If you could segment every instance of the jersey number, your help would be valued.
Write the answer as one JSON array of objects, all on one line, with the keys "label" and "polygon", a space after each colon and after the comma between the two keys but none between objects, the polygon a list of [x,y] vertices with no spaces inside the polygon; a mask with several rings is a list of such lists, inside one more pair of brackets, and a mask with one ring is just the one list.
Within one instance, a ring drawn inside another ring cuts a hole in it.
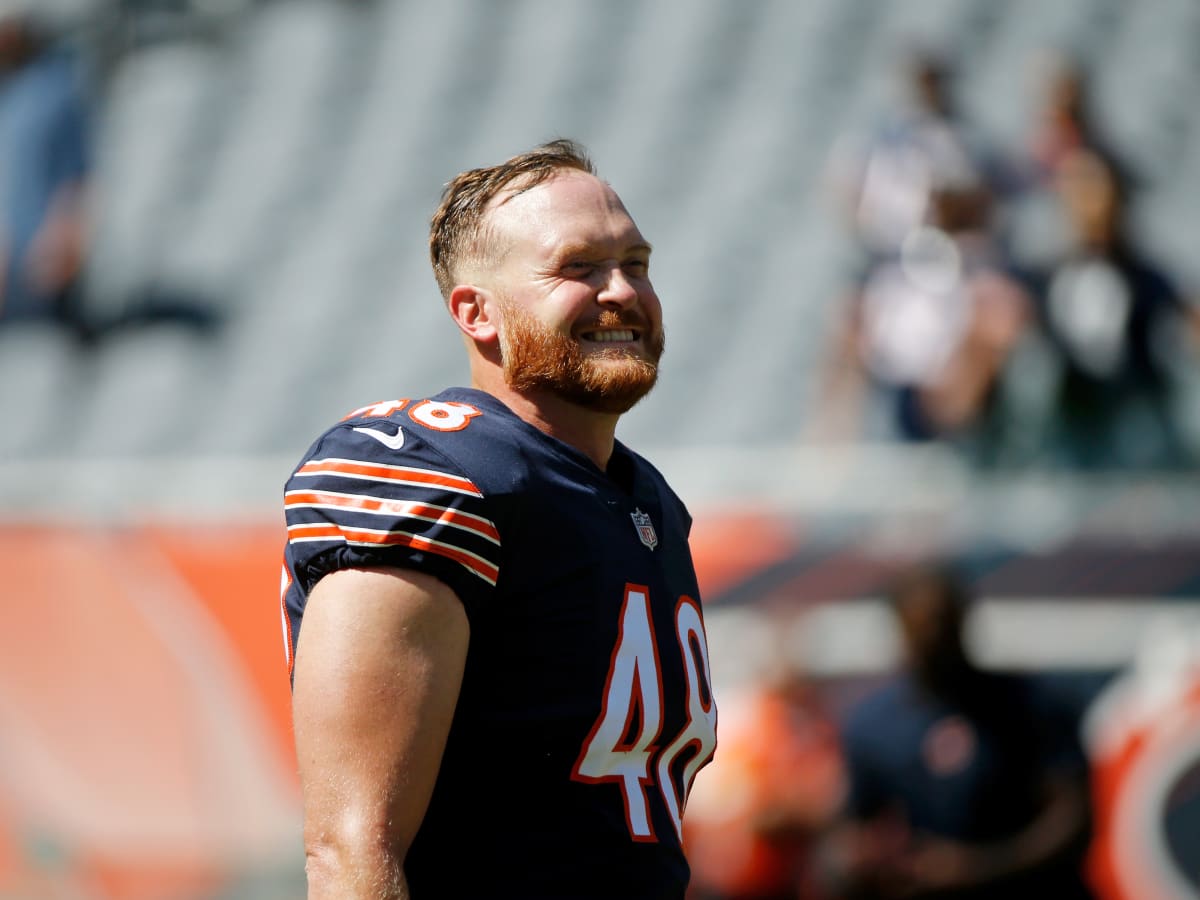
[{"label": "jersey number", "polygon": [[[656,841],[646,792],[656,785],[663,798],[677,835],[681,837],[682,811],[696,771],[710,759],[716,747],[716,711],[711,694],[709,657],[699,606],[691,597],[681,597],[675,613],[676,634],[687,683],[687,721],[683,730],[663,749],[659,741],[662,726],[663,694],[658,648],[650,613],[648,588],[627,584],[620,617],[618,637],[610,663],[602,710],[583,747],[571,777],[589,783],[612,782],[620,783],[632,840],[644,842]],[[680,772],[673,771],[673,767],[689,747],[693,752]]]},{"label": "jersey number", "polygon": [[[481,415],[481,411],[470,404],[450,401],[444,402],[429,400],[421,400],[407,410],[409,417],[415,422],[437,431],[458,431],[466,428],[472,418]],[[399,400],[382,401],[358,408],[344,417],[342,421],[362,417],[389,417],[394,413],[407,407],[410,401],[407,397]]]}]

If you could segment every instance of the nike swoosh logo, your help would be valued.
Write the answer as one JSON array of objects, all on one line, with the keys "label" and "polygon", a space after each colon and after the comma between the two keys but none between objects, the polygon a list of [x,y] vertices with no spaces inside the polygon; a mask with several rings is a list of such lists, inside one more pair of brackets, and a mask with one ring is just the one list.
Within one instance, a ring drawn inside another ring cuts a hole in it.
[{"label": "nike swoosh logo", "polygon": [[353,430],[360,433],[366,434],[374,438],[387,447],[393,450],[400,450],[404,443],[404,432],[399,426],[395,435],[390,435],[382,431],[367,427],[355,427]]}]

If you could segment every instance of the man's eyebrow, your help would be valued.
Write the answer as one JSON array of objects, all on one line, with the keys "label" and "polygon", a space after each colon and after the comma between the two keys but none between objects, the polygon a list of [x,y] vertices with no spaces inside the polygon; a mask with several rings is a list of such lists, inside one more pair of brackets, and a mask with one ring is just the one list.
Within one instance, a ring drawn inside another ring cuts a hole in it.
[{"label": "man's eyebrow", "polygon": [[[552,258],[556,261],[566,260],[572,257],[592,257],[597,255],[596,245],[585,242],[580,242],[560,246],[554,253]],[[649,255],[653,249],[650,243],[643,240],[631,245],[623,250],[622,255],[641,253]]]}]

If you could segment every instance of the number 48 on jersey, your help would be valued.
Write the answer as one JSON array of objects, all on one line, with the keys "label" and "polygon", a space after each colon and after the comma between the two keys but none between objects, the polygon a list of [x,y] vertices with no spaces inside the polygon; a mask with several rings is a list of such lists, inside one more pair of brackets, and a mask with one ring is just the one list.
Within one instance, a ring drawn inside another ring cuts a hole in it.
[{"label": "number 48 on jersey", "polygon": [[[618,637],[611,660],[601,713],[584,744],[572,777],[584,782],[618,782],[622,788],[627,820],[633,841],[657,841],[649,809],[648,791],[658,788],[679,838],[686,796],[699,769],[711,759],[716,747],[716,709],[712,699],[709,657],[699,605],[691,597],[681,597],[675,611],[676,638],[686,680],[686,721],[682,730],[664,747],[659,741],[663,717],[663,688],[659,650],[651,618],[648,588],[627,584],[620,619]],[[692,753],[679,772],[674,765],[689,748]],[[629,735],[639,709],[640,715],[635,734]]]}]

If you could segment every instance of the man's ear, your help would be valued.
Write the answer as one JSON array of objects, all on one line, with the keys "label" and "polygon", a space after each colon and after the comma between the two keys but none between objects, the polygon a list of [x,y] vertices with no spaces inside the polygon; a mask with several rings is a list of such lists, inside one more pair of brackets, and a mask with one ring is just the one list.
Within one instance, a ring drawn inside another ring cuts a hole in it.
[{"label": "man's ear", "polygon": [[460,284],[453,289],[447,301],[450,314],[461,331],[472,340],[478,343],[492,343],[498,339],[497,302],[492,292],[472,284]]}]

